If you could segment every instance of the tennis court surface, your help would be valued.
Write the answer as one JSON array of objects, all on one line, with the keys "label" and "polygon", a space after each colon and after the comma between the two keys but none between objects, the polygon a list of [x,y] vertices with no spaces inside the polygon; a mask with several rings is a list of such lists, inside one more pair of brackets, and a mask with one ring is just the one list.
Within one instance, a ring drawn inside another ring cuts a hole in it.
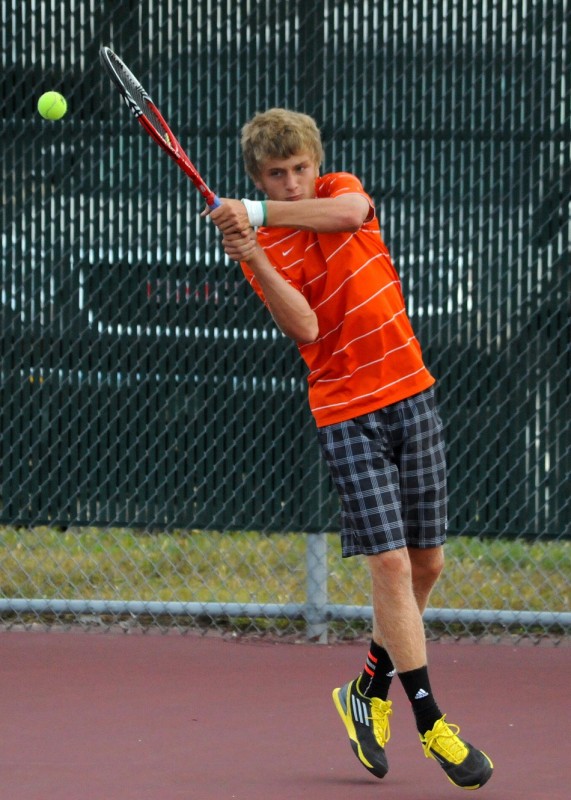
[{"label": "tennis court surface", "polygon": [[[303,797],[312,800],[443,800],[467,794],[449,783],[436,763],[424,758],[401,685],[393,684],[392,738],[387,748],[391,769],[382,782],[369,775],[355,759],[331,700],[331,690],[359,672],[367,645],[341,644],[326,646],[225,639],[218,636],[18,631],[0,631],[0,800],[296,800]],[[489,783],[473,796],[493,800],[568,800],[571,780],[568,735],[571,647],[436,643],[428,645],[433,687],[450,721],[461,725],[463,736],[491,754],[496,772]]]}]

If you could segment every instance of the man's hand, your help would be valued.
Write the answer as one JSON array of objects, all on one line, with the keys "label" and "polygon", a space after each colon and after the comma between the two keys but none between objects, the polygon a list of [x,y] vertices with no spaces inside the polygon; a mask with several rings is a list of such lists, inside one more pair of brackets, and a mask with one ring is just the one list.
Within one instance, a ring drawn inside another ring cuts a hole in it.
[{"label": "man's hand", "polygon": [[259,247],[254,230],[250,227],[246,230],[234,233],[225,234],[222,239],[222,245],[227,256],[232,259],[238,261],[247,261],[258,251]]},{"label": "man's hand", "polygon": [[222,234],[222,244],[227,257],[237,261],[247,261],[258,248],[255,233],[249,222],[246,206],[240,200],[225,198],[221,198],[221,205],[214,209],[207,208],[201,214],[201,218],[209,217]]},{"label": "man's hand", "polygon": [[231,235],[243,235],[248,238],[251,228],[246,208],[244,204],[239,200],[225,198],[221,198],[221,205],[214,210],[208,209],[202,212],[201,217],[209,217],[224,236]]}]

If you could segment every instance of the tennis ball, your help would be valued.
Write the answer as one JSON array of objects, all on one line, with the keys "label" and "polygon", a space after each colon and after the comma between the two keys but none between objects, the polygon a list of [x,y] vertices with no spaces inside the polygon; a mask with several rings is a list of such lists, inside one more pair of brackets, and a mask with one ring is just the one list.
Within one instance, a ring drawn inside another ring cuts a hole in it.
[{"label": "tennis ball", "polygon": [[59,93],[55,91],[48,91],[39,98],[38,105],[38,110],[40,114],[44,119],[55,120],[61,119],[66,114],[67,108],[67,103],[64,97]]}]

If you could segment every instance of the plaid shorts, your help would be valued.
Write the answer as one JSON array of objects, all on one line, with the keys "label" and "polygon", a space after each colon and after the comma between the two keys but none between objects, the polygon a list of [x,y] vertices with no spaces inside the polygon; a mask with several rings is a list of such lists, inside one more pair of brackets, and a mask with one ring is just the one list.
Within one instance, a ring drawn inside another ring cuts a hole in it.
[{"label": "plaid shorts", "polygon": [[341,540],[343,557],[361,554],[368,555],[404,547],[428,548],[442,545],[446,539],[447,505],[445,450],[442,434],[442,422],[435,405],[434,387],[382,409],[339,423],[317,429],[319,441],[341,500]]}]

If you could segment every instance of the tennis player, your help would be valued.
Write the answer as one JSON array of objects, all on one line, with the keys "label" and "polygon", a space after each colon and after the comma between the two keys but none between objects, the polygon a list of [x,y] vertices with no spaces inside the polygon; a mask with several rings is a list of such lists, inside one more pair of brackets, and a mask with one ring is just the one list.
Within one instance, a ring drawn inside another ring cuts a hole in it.
[{"label": "tennis player", "polygon": [[266,200],[223,199],[220,208],[204,212],[220,230],[226,255],[240,262],[246,278],[269,310],[281,331],[296,342],[308,369],[309,404],[316,423],[320,445],[340,497],[342,519],[341,540],[343,557],[364,555],[370,568],[374,617],[371,645],[360,676],[333,690],[333,700],[359,762],[379,779],[388,771],[385,748],[390,736],[389,719],[393,711],[388,689],[396,674],[411,704],[425,756],[438,762],[453,784],[466,789],[478,789],[492,776],[491,758],[459,737],[459,726],[448,723],[431,689],[422,616],[442,568],[447,506],[445,457],[441,423],[434,397],[435,380],[423,362],[422,352],[406,313],[401,284],[381,235],[374,205],[356,176],[342,172],[320,175],[323,143],[315,121],[307,115],[278,108],[257,114],[243,127],[241,142],[246,171]]}]

